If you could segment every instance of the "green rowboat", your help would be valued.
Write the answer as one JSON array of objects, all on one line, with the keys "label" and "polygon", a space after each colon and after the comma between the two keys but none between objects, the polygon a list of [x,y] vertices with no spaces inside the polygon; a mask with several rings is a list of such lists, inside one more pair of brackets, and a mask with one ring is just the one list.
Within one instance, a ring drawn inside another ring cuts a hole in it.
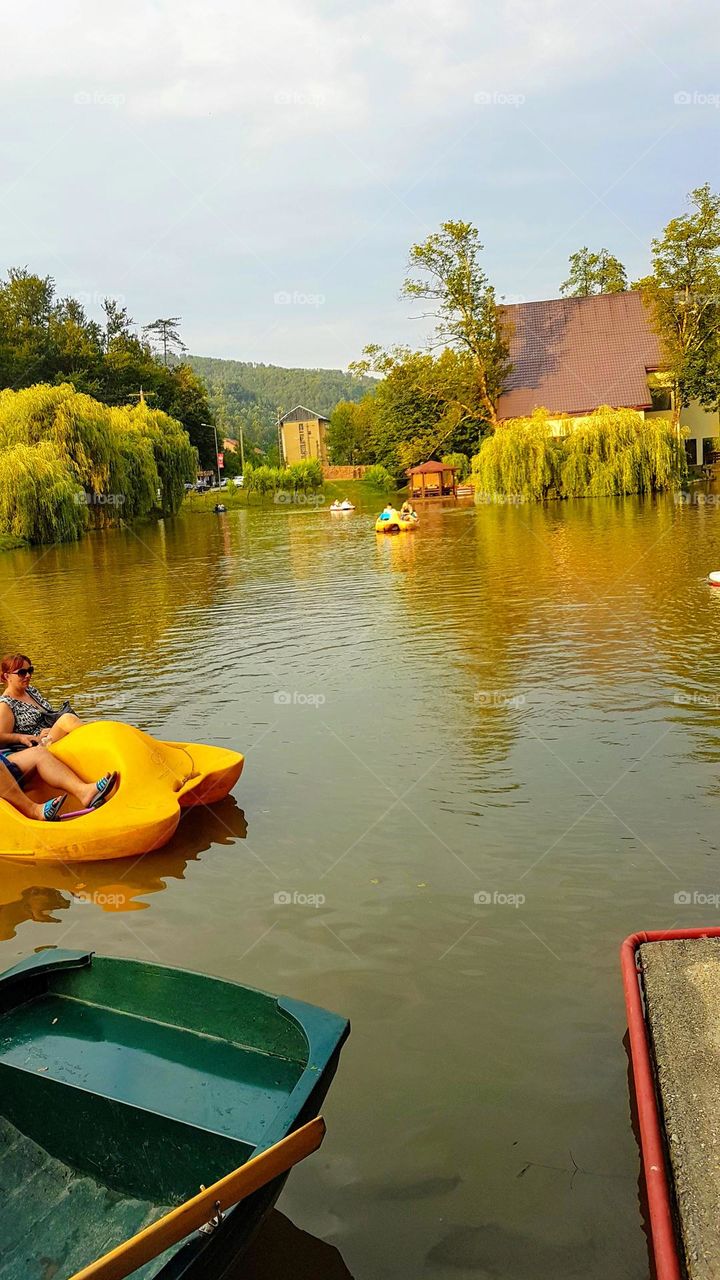
[{"label": "green rowboat", "polygon": [[[316,1116],[333,1077],[349,1027],[347,1020],[317,1007],[193,973],[133,961],[96,957],[89,953],[54,950],[33,956],[0,975],[0,1280],[65,1280],[160,1217]],[[210,1233],[198,1233],[133,1274],[139,1280],[222,1280],[280,1193],[285,1178],[281,1176],[232,1208]]]}]

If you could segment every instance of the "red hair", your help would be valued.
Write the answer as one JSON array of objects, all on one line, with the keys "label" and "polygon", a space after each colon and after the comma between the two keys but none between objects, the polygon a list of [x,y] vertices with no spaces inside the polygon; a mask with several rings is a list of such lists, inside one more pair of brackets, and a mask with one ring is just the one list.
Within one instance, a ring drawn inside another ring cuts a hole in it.
[{"label": "red hair", "polygon": [[8,675],[17,670],[23,667],[32,665],[31,661],[27,655],[17,653],[4,655],[0,661],[0,674],[5,681]]}]

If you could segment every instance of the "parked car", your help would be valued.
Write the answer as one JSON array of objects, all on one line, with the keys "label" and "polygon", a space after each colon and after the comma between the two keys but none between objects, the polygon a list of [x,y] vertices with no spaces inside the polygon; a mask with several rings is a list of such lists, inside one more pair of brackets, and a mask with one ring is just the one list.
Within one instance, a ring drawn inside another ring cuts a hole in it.
[{"label": "parked car", "polygon": [[238,475],[233,478],[233,484],[237,487],[243,487],[244,483],[244,475]]}]

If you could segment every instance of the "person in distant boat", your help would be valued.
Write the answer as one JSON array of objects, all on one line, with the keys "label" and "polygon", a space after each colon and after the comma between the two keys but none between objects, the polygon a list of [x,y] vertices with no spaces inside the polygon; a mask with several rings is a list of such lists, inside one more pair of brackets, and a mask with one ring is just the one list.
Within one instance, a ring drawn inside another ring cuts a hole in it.
[{"label": "person in distant boat", "polygon": [[30,682],[34,669],[29,657],[21,654],[4,655],[0,663],[0,677],[5,687],[0,700],[0,749],[31,748],[41,743],[49,746],[81,725],[81,720],[73,712],[69,703],[65,702],[59,711],[55,711],[51,705]]},{"label": "person in distant boat", "polygon": [[417,517],[416,513],[409,501],[405,501],[401,508],[400,515],[402,519],[416,519]]},{"label": "person in distant boat", "polygon": [[381,513],[380,518],[382,520],[387,520],[392,516],[396,514],[395,509],[392,504],[388,503]]},{"label": "person in distant boat", "polygon": [[[108,773],[94,783],[86,783],[65,764],[54,756],[43,746],[35,746],[17,751],[0,751],[0,799],[4,799],[26,817],[47,822],[57,821],[69,793],[77,796],[84,809],[93,810],[99,808],[110,797],[118,780],[117,772]],[[60,789],[62,793],[42,803],[34,802],[24,794],[24,788],[34,771],[50,787]]]}]

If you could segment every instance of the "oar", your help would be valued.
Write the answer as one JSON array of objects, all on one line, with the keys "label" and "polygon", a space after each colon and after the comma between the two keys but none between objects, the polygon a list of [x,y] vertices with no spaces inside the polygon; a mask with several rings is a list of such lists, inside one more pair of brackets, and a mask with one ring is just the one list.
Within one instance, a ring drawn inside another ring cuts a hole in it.
[{"label": "oar", "polygon": [[223,1212],[265,1185],[319,1148],[325,1135],[325,1124],[322,1117],[317,1117],[290,1135],[173,1210],[153,1224],[74,1275],[70,1280],[122,1280],[200,1227],[211,1219],[219,1206]]}]

